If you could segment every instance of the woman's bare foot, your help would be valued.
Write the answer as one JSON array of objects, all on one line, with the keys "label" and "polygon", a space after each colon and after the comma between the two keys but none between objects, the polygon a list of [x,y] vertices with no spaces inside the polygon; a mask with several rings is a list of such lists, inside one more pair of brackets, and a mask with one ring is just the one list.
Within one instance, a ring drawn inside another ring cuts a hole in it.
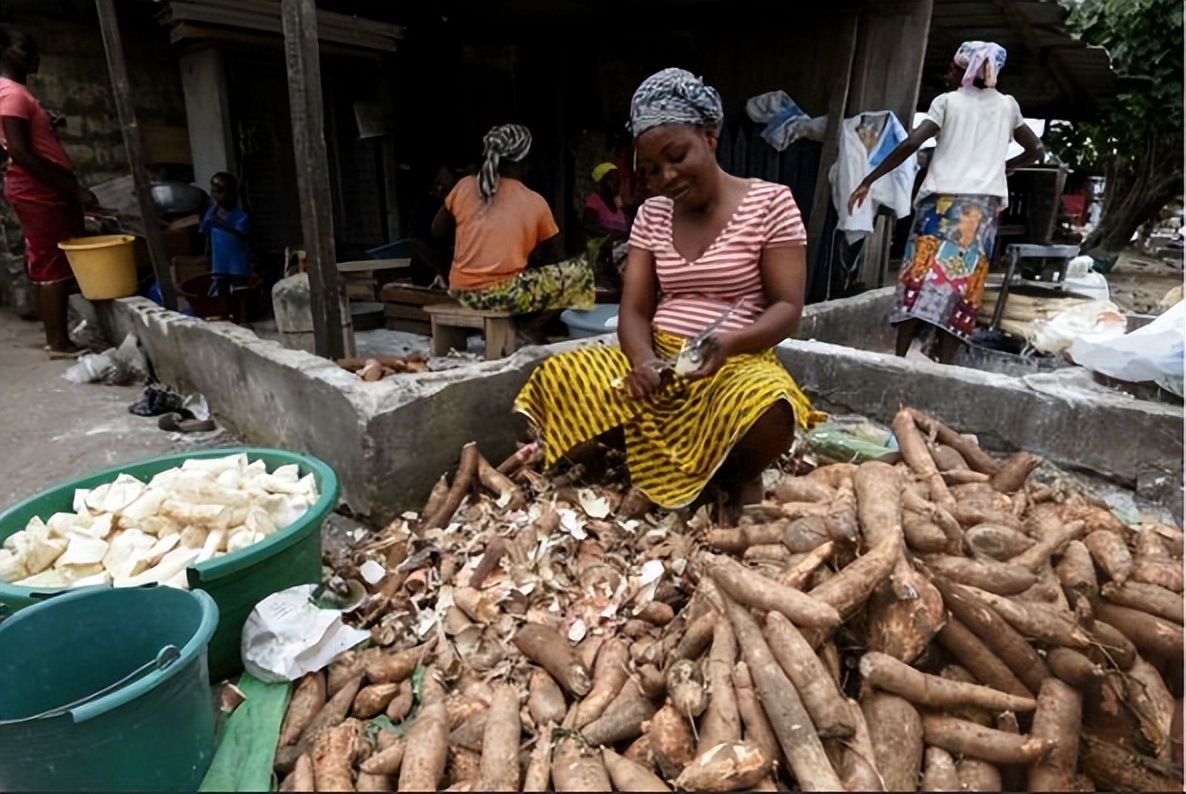
[{"label": "woman's bare foot", "polygon": [[717,490],[716,511],[718,524],[723,527],[734,527],[738,525],[745,507],[751,505],[760,504],[763,500],[765,494],[761,476],[750,480],[739,487],[728,489],[721,488]]},{"label": "woman's bare foot", "polygon": [[655,503],[641,491],[636,488],[631,488],[622,501],[618,510],[619,515],[627,520],[640,518],[655,507]]},{"label": "woman's bare foot", "polygon": [[50,360],[62,360],[78,358],[85,350],[73,345],[63,349],[57,349],[45,344],[44,349],[47,353]]}]

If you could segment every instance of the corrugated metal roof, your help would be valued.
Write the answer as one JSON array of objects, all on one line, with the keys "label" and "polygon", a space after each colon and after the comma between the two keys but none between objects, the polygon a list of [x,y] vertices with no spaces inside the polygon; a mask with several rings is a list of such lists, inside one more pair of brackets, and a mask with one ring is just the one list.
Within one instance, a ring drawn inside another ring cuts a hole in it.
[{"label": "corrugated metal roof", "polygon": [[1125,80],[1112,69],[1110,58],[1105,48],[1089,46],[1072,36],[1065,26],[1067,11],[1054,0],[935,0],[919,101],[921,110],[938,94],[946,90],[942,80],[955,52],[964,40],[996,41],[1008,50],[1008,61],[1000,77],[999,88],[1017,99],[1024,114],[1032,118],[1083,120],[1095,117],[1102,104],[1122,90]]}]

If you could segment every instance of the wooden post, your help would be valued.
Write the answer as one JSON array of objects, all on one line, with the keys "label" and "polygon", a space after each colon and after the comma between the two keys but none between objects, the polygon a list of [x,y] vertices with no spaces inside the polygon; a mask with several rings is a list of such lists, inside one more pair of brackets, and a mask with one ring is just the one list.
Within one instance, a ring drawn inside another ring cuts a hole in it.
[{"label": "wooden post", "polygon": [[821,157],[808,228],[808,267],[809,273],[816,263],[826,223],[828,206],[831,199],[831,184],[827,175],[838,155],[842,124],[847,103],[853,62],[858,38],[859,11],[847,11],[843,15],[839,53],[839,68],[832,86]]},{"label": "wooden post", "polygon": [[177,310],[177,296],[169,259],[159,224],[138,124],[136,119],[114,0],[96,0],[96,7],[117,114],[132,175],[151,263],[164,305],[171,310]]},{"label": "wooden post", "polygon": [[333,210],[325,140],[317,26],[317,13],[314,0],[282,0],[281,9],[288,80],[296,172],[301,213],[304,248],[306,252],[316,353],[321,356],[336,359],[353,355],[354,346],[353,333],[347,333],[349,316],[343,290],[337,272],[333,225]]}]

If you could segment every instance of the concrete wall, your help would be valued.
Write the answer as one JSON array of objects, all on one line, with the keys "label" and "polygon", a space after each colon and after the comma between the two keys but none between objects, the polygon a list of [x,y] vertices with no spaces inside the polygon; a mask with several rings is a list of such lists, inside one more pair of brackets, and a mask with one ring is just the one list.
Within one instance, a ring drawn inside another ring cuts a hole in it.
[{"label": "concrete wall", "polygon": [[1180,519],[1182,507],[1183,459],[1183,408],[1142,400],[1094,384],[1082,367],[1017,377],[928,362],[907,361],[895,356],[815,341],[790,340],[779,346],[777,355],[805,391],[826,411],[859,413],[887,423],[901,406],[910,406],[931,414],[960,432],[975,434],[986,449],[1007,452],[1023,449],[1042,456],[1063,467],[1093,472],[1136,488],[1139,494],[1170,507]]},{"label": "concrete wall", "polygon": [[304,451],[325,460],[339,475],[345,501],[353,511],[383,522],[408,509],[419,509],[435,481],[456,462],[459,450],[467,442],[476,440],[483,455],[497,462],[515,450],[515,442],[526,438],[525,422],[509,413],[513,398],[538,363],[566,345],[526,349],[503,361],[481,363],[461,369],[366,383],[327,360],[302,351],[290,350],[230,323],[206,322],[171,312],[142,297],[93,304],[95,315],[109,339],[120,340],[132,332],[140,341],[160,381],[182,392],[196,391],[204,394],[216,419],[248,443]]},{"label": "concrete wall", "polygon": [[796,338],[806,340],[817,340],[860,349],[887,352],[893,352],[895,334],[888,320],[890,313],[894,306],[894,286],[869,291],[853,297],[811,304],[804,307]]},{"label": "concrete wall", "polygon": [[[183,391],[196,390],[204,394],[216,418],[248,442],[309,452],[332,466],[341,479],[345,500],[352,510],[382,522],[407,509],[418,509],[440,475],[455,464],[462,444],[475,440],[486,457],[497,462],[526,437],[523,420],[509,413],[513,399],[537,364],[551,354],[583,344],[598,344],[607,337],[523,350],[509,358],[442,372],[396,377],[368,384],[326,360],[261,339],[249,331],[227,323],[209,323],[170,312],[143,298],[133,298],[94,305],[102,327],[116,341],[129,332],[137,334],[161,381]],[[810,340],[788,340],[776,351],[786,367],[823,410],[859,413],[886,422],[905,404],[929,413],[962,432],[975,433],[986,448],[1002,452],[1026,449],[1062,466],[1094,472],[1138,489],[1141,494],[1180,513],[1183,470],[1183,409],[1139,400],[1093,385],[1082,368],[1020,378],[923,362],[909,362],[889,355]],[[807,314],[811,326],[824,329],[832,321],[823,307]],[[885,299],[874,295],[840,307],[835,321],[844,324],[844,310]],[[877,312],[857,311],[847,320],[855,326]]]},{"label": "concrete wall", "polygon": [[[84,184],[95,184],[128,173],[123,141],[111,95],[107,67],[93,2],[86,0],[6,0],[0,4],[0,19],[35,37],[42,55],[40,71],[29,78],[29,86],[45,107],[67,117],[67,126],[59,135]],[[168,33],[148,16],[154,4],[117,2],[134,104],[140,125],[186,126],[184,101],[176,61],[170,47]]]}]

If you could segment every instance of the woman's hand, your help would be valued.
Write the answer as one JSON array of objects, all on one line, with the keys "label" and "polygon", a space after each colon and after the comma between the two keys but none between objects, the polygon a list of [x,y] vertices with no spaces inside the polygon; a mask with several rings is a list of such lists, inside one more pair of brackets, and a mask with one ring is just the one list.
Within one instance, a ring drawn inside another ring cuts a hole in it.
[{"label": "woman's hand", "polygon": [[92,191],[79,185],[77,193],[77,200],[81,205],[83,210],[93,212],[101,209],[100,201]]},{"label": "woman's hand", "polygon": [[866,200],[870,191],[870,185],[863,181],[852,193],[849,200],[848,207],[850,215],[855,214],[857,208],[859,208]]},{"label": "woman's hand", "polygon": [[733,353],[733,348],[730,335],[717,333],[709,336],[702,343],[700,348],[701,364],[696,370],[688,374],[688,378],[693,380],[711,377],[717,373]]},{"label": "woman's hand", "polygon": [[632,399],[650,399],[660,390],[663,384],[663,375],[664,367],[658,359],[650,359],[633,366],[624,381],[627,392]]}]

